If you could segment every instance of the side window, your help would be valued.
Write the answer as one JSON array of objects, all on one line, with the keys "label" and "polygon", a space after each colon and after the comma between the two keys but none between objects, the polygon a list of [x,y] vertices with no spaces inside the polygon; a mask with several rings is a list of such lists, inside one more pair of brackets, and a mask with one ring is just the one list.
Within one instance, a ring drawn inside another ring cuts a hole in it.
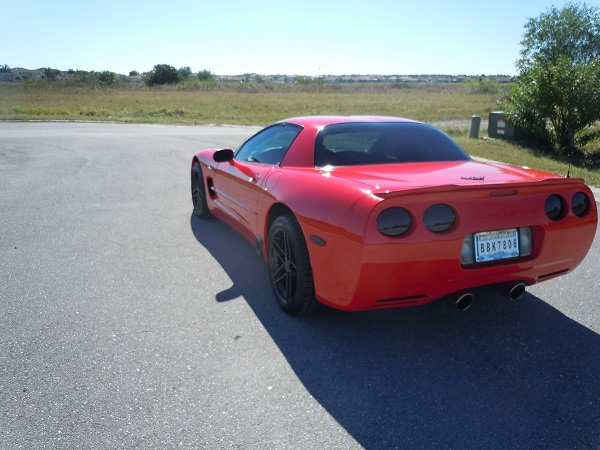
[{"label": "side window", "polygon": [[235,155],[235,159],[245,161],[271,165],[278,165],[287,151],[289,147],[302,128],[298,126],[289,124],[276,124],[258,133],[243,144],[237,151]]}]

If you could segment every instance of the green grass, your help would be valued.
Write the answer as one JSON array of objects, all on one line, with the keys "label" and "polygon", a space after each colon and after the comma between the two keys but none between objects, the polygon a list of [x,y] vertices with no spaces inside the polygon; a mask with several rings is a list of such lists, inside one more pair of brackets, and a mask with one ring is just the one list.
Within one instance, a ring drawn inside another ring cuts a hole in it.
[{"label": "green grass", "polygon": [[[475,89],[467,84],[376,83],[292,85],[288,84],[250,83],[230,85],[210,82],[152,88],[122,84],[115,88],[109,88],[98,85],[79,85],[67,82],[49,83],[42,80],[31,80],[22,84],[0,83],[0,120],[64,120],[109,121],[150,123],[265,125],[287,117],[330,114],[353,115],[383,115],[407,117],[431,123],[453,120],[469,120],[474,114],[486,119],[489,112],[497,109],[497,102],[506,86],[496,86],[489,92],[485,89]],[[442,123],[442,127],[471,155],[544,170],[564,175],[570,170],[571,176],[585,178],[589,185],[600,186],[600,141],[593,142],[585,149],[589,157],[570,166],[564,160],[499,140],[468,139],[468,129],[449,128]]]}]

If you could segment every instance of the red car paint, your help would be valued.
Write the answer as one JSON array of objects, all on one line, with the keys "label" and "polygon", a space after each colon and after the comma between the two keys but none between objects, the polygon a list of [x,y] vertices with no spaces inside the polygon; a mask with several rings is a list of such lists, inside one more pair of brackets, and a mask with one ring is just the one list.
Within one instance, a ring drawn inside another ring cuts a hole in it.
[{"label": "red car paint", "polygon": [[[315,139],[320,130],[329,125],[344,123],[414,122],[409,120],[385,117],[303,117],[278,122],[300,126],[301,130],[277,166],[236,160],[217,163],[212,157],[218,149],[202,150],[194,156],[192,164],[200,162],[206,190],[208,208],[214,215],[234,228],[265,255],[268,230],[274,216],[284,207],[292,212],[300,225],[308,248],[316,298],[326,305],[349,311],[419,305],[456,292],[480,286],[519,282],[530,285],[570,272],[584,259],[592,243],[597,225],[597,208],[590,190],[581,179],[568,179],[554,174],[503,164],[466,161],[363,165],[318,168],[314,166]],[[533,244],[532,255],[478,264],[461,265],[460,257],[463,240],[471,233],[531,226]],[[375,224],[378,213],[394,205],[406,209],[414,219],[411,229],[401,237],[389,237],[379,232]],[[449,204],[456,213],[456,222],[449,231],[439,234],[431,232],[423,226],[421,219],[426,208],[437,203]],[[566,212],[560,220],[549,220],[544,208],[545,200],[554,193],[566,202]],[[570,201],[577,192],[582,192],[589,198],[590,206],[584,217],[576,217],[570,207]]]}]

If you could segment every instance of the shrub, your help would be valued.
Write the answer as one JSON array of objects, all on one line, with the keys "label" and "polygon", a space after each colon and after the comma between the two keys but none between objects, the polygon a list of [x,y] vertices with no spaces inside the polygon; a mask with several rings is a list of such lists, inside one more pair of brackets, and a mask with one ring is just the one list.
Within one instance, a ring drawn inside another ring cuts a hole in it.
[{"label": "shrub", "polygon": [[508,98],[512,106],[507,111],[509,121],[532,131],[538,136],[548,139],[560,149],[566,151],[572,150],[577,144],[581,144],[585,129],[592,126],[600,117],[600,57],[591,64],[573,64],[564,56],[552,65],[540,62],[532,66],[520,76]]},{"label": "shrub", "polygon": [[189,78],[192,73],[192,72],[191,68],[186,66],[187,67],[182,67],[178,69],[181,79],[185,79]]},{"label": "shrub", "polygon": [[98,81],[102,84],[107,85],[111,85],[115,83],[116,79],[116,74],[110,71],[104,71],[98,74]]},{"label": "shrub", "polygon": [[198,72],[197,76],[200,81],[214,81],[214,76],[210,70],[207,70],[205,69],[199,72]]},{"label": "shrub", "polygon": [[181,76],[179,72],[173,66],[165,64],[160,64],[154,66],[153,70],[147,74],[144,78],[144,82],[149,86],[168,84],[176,84],[181,80]]}]

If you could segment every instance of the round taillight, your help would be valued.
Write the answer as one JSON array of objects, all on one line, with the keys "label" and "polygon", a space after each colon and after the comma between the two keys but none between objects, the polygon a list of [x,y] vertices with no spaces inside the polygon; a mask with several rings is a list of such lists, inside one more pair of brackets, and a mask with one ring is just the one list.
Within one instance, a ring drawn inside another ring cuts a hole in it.
[{"label": "round taillight", "polygon": [[546,199],[545,206],[545,211],[548,218],[554,221],[558,220],[563,216],[564,208],[564,202],[562,198],[557,195],[552,194]]},{"label": "round taillight", "polygon": [[589,210],[590,204],[589,198],[582,192],[577,192],[573,197],[571,203],[571,207],[574,214],[578,217],[582,217],[586,215]]},{"label": "round taillight", "polygon": [[408,211],[399,207],[393,207],[384,210],[377,216],[376,223],[377,229],[383,234],[392,237],[397,237],[406,233],[410,228],[412,224],[412,217]]},{"label": "round taillight", "polygon": [[449,205],[443,204],[434,204],[426,209],[423,215],[423,222],[427,229],[436,233],[442,233],[452,228],[456,220],[456,215],[454,210]]}]

